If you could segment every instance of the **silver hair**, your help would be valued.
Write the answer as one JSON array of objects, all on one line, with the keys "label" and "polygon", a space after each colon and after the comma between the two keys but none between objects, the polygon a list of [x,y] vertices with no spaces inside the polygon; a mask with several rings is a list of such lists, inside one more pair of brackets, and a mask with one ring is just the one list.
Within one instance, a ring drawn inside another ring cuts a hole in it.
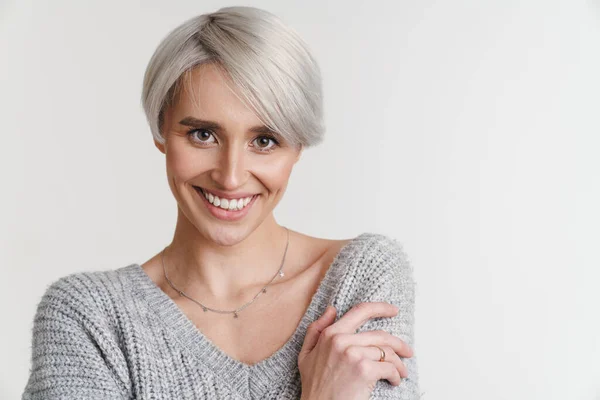
[{"label": "silver hair", "polygon": [[211,62],[225,72],[240,92],[246,105],[250,107],[261,121],[292,145],[312,146],[321,143],[324,134],[322,85],[320,69],[306,44],[296,32],[271,13],[254,7],[236,6],[222,8],[214,12],[197,16],[186,21],[168,34],[159,45],[150,60],[144,76],[142,95],[142,104],[153,136],[160,144],[165,142],[161,129],[165,112],[169,106],[175,104],[186,79],[194,68]]}]

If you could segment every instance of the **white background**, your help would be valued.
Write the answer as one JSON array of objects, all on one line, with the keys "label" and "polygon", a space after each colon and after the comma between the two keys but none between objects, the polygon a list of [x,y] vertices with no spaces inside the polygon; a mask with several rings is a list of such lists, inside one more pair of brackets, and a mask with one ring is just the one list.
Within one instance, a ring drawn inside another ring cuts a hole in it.
[{"label": "white background", "polygon": [[[272,11],[301,33],[320,62],[324,81],[327,133],[323,145],[306,151],[293,172],[288,191],[275,213],[279,222],[305,233],[328,238],[349,238],[367,230],[387,234],[401,240],[416,271],[417,293],[415,346],[424,400],[494,400],[499,399],[600,400],[600,184],[600,6],[598,1],[510,0],[482,1],[271,1],[244,2]],[[3,141],[0,152],[0,264],[1,268],[0,399],[18,399],[28,376],[32,320],[36,305],[48,284],[64,274],[86,270],[113,269],[150,258],[172,239],[177,207],[166,180],[163,154],[155,148],[140,105],[142,75],[152,52],[168,31],[192,16],[236,4],[219,1],[52,1],[0,2],[0,124]]]}]

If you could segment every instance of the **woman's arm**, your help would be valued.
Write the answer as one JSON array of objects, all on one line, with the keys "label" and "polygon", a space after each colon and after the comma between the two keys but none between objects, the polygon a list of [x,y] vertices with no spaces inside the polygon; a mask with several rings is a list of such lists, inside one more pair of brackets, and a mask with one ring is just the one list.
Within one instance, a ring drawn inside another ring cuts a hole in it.
[{"label": "woman's arm", "polygon": [[21,400],[82,399],[129,399],[128,378],[127,373],[122,366],[125,365],[122,354],[109,330],[108,318],[100,312],[92,297],[98,294],[89,292],[90,281],[84,273],[68,275],[54,282],[47,288],[37,308],[33,323],[31,363],[28,380]]},{"label": "woman's arm", "polygon": [[[393,317],[377,318],[369,319],[357,332],[373,330],[384,330],[401,339],[413,349],[414,355],[409,358],[400,358],[408,370],[408,375],[399,386],[394,386],[385,380],[379,380],[372,393],[371,399],[382,399],[415,400],[420,399],[417,362],[417,352],[414,347],[415,295],[415,284],[412,267],[400,243],[393,239],[387,237],[380,242],[374,256],[368,260],[374,264],[369,270],[378,275],[376,279],[376,288],[370,301],[384,301],[400,307],[397,315]],[[376,265],[383,259],[383,264]]]}]

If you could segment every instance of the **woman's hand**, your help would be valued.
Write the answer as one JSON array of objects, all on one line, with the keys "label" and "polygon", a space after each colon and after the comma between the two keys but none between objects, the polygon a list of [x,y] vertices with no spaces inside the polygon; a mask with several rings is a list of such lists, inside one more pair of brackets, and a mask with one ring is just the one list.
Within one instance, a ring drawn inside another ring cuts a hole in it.
[{"label": "woman's hand", "polygon": [[[364,302],[353,307],[334,324],[336,313],[334,307],[329,306],[321,317],[308,326],[304,342],[298,358],[298,365],[301,376],[302,388],[302,400],[340,399],[349,400],[368,400],[378,380],[386,379],[393,385],[399,385],[408,372],[398,356],[413,357],[413,351],[401,339],[382,330],[367,331],[356,334],[356,330],[372,317],[394,317],[398,312],[397,306],[384,302]],[[379,362],[381,352],[376,346],[381,347],[385,352],[385,362]]]}]

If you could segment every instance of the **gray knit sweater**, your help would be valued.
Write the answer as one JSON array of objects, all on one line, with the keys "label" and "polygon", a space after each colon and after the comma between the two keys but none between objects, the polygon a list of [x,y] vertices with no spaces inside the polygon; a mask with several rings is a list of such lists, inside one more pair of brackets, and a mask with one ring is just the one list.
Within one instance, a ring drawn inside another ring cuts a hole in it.
[{"label": "gray knit sweater", "polygon": [[175,303],[152,281],[139,264],[131,264],[115,270],[73,273],[60,278],[48,286],[38,305],[33,323],[31,367],[22,399],[299,399],[301,394],[301,379],[297,366],[297,359],[308,325],[321,316],[328,304],[335,306],[338,312],[336,320],[358,303],[368,301],[385,301],[401,307],[396,317],[371,318],[358,331],[383,329],[399,337],[414,349],[415,356],[403,359],[410,375],[397,387],[384,380],[378,380],[371,399],[419,399],[416,350],[414,346],[414,310],[415,285],[411,266],[399,242],[385,235],[366,232],[354,238],[340,250],[324,276],[295,332],[279,350],[257,364],[249,365],[231,358],[200,332]]}]

